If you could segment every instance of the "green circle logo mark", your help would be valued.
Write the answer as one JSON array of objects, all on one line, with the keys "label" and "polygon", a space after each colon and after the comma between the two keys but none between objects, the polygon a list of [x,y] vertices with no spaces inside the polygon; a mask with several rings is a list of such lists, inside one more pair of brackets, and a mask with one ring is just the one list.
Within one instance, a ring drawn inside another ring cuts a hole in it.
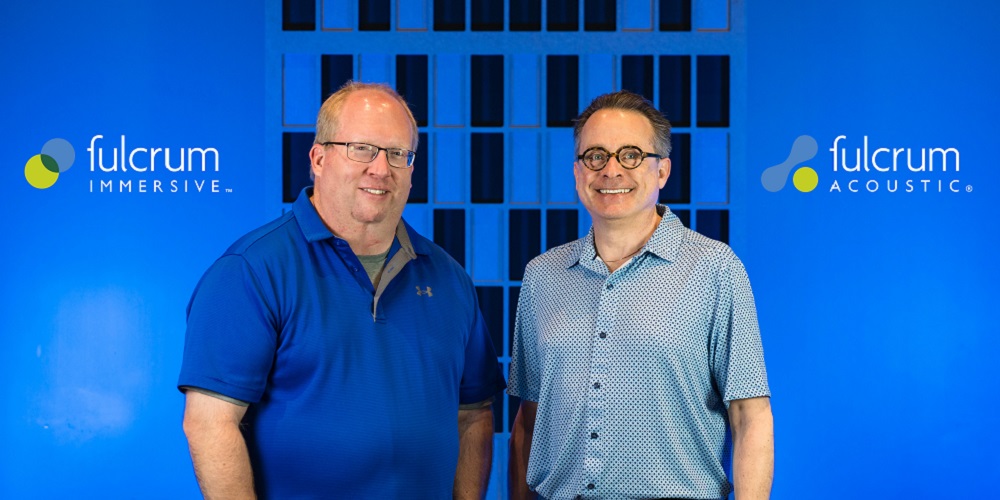
[{"label": "green circle logo mark", "polygon": [[75,158],[75,150],[69,142],[60,138],[50,140],[43,145],[41,153],[31,157],[25,165],[25,178],[30,185],[38,189],[46,189],[52,186],[58,180],[59,174],[66,171],[73,165]]}]

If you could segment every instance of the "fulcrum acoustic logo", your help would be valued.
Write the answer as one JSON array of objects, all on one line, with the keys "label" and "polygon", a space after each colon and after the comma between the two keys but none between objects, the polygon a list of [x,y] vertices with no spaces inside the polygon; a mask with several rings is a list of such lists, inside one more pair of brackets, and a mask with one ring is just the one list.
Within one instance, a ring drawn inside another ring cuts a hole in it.
[{"label": "fulcrum acoustic logo", "polygon": [[945,148],[939,147],[889,147],[876,143],[865,134],[861,140],[861,144],[853,147],[847,147],[851,142],[847,135],[839,135],[831,141],[829,170],[816,169],[803,163],[815,159],[819,148],[816,139],[808,135],[801,135],[795,140],[785,161],[765,169],[761,176],[761,184],[767,191],[776,192],[783,190],[792,171],[792,184],[799,191],[805,193],[811,192],[821,185],[830,193],[969,193],[973,191],[972,185],[962,183],[959,177],[961,170],[959,149],[952,147]]},{"label": "fulcrum acoustic logo", "polygon": [[[222,186],[219,178],[220,166],[220,153],[216,147],[154,147],[147,145],[129,147],[125,134],[120,135],[118,141],[108,146],[103,134],[97,134],[92,137],[86,150],[89,154],[89,178],[86,185],[89,193],[123,193],[127,194],[180,193],[232,193],[233,189]],[[57,138],[45,142],[40,153],[31,157],[25,165],[24,174],[28,183],[38,189],[48,189],[73,165],[76,155],[74,147],[65,139]]]}]

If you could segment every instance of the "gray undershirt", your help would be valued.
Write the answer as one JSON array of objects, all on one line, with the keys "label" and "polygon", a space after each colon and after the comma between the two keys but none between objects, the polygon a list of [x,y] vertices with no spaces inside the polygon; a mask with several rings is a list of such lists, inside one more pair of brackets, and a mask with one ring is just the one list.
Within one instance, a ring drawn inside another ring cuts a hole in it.
[{"label": "gray undershirt", "polygon": [[365,269],[375,289],[377,290],[381,276],[389,250],[388,248],[386,251],[379,254],[371,255],[357,255],[358,258],[362,265]]}]

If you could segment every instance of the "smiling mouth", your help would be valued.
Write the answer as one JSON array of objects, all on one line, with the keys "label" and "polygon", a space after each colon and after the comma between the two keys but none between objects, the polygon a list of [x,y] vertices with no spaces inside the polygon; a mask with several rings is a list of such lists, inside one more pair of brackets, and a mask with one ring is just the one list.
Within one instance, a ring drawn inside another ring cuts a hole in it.
[{"label": "smiling mouth", "polygon": [[630,192],[633,190],[630,188],[621,188],[617,189],[598,189],[597,191],[602,194],[625,194]]},{"label": "smiling mouth", "polygon": [[371,194],[379,195],[383,195],[387,193],[388,192],[387,190],[383,190],[368,188],[360,188],[364,191]]}]

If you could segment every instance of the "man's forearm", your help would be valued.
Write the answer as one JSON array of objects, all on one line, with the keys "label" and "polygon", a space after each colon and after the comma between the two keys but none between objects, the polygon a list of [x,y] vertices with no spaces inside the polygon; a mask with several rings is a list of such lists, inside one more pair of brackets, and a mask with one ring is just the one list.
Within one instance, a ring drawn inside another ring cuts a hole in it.
[{"label": "man's forearm", "polygon": [[527,481],[527,472],[537,407],[537,403],[523,401],[516,416],[511,433],[509,444],[508,483],[509,498],[513,500],[533,500],[537,498],[536,493],[530,490]]},{"label": "man's forearm", "polygon": [[243,410],[209,396],[188,391],[187,405],[184,421],[184,431],[187,437],[195,473],[203,494],[207,500],[218,499],[255,499],[252,470],[245,441],[239,427],[239,423]]},{"label": "man's forearm", "polygon": [[207,500],[222,498],[255,498],[252,471],[245,443],[241,434],[237,431],[234,437],[230,431],[210,438],[214,443],[198,443],[205,440],[189,440],[189,446],[196,476],[204,496]]},{"label": "man's forearm", "polygon": [[736,500],[752,500],[769,498],[773,478],[774,452],[773,418],[768,398],[755,398],[744,401],[748,404],[742,405],[736,413],[731,411],[734,448],[734,461],[733,466],[735,493]]},{"label": "man's forearm", "polygon": [[492,406],[470,410],[459,410],[459,454],[452,496],[456,499],[482,499],[485,495],[490,473],[492,461],[493,433],[493,421]]}]

